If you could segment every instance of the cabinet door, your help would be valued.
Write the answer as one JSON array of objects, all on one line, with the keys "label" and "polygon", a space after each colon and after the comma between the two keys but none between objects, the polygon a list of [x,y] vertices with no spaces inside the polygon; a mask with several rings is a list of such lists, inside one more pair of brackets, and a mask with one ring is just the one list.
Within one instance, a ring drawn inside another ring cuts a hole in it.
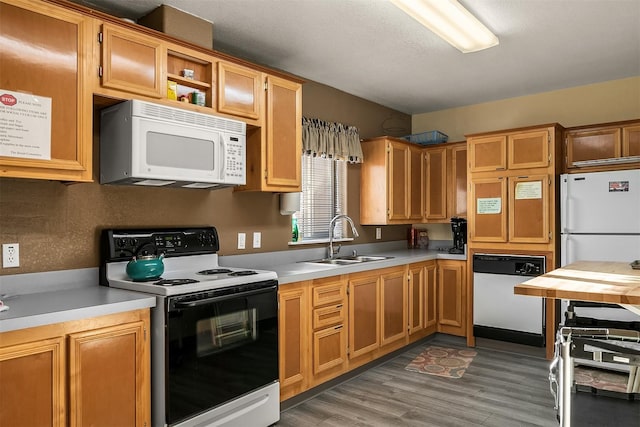
[{"label": "cabinet door", "polygon": [[508,156],[508,169],[545,168],[550,164],[549,150],[550,138],[547,130],[536,131],[513,134],[508,136],[508,144],[507,148]]},{"label": "cabinet door", "polygon": [[438,331],[456,335],[465,335],[465,324],[464,309],[465,305],[464,294],[464,285],[466,277],[465,272],[466,269],[464,261],[438,260]]},{"label": "cabinet door", "polygon": [[575,162],[615,158],[621,156],[621,129],[616,127],[616,128],[585,130],[569,131],[565,134],[566,152],[567,168],[576,168]]},{"label": "cabinet door", "polygon": [[423,203],[423,156],[422,149],[417,147],[409,147],[409,170],[408,181],[410,192],[408,196],[409,198],[409,219],[418,222],[422,221],[424,208]]},{"label": "cabinet door", "polygon": [[425,150],[425,184],[426,188],[425,195],[425,220],[443,220],[447,218],[447,148],[438,148],[436,149],[429,149]]},{"label": "cabinet door", "polygon": [[218,111],[232,115],[254,119],[259,119],[261,115],[261,110],[260,106],[262,102],[261,94],[263,91],[262,74],[258,71],[247,68],[234,64],[220,61],[218,64],[218,88],[217,92],[218,96]]},{"label": "cabinet door", "polygon": [[490,136],[488,137],[476,137],[468,139],[468,144],[470,167],[470,172],[481,172],[503,170],[507,168],[507,136]]},{"label": "cabinet door", "polygon": [[101,87],[143,95],[155,98],[162,98],[166,92],[166,79],[162,76],[167,72],[163,69],[162,60],[166,55],[159,40],[136,32],[105,23],[102,27],[102,64]]},{"label": "cabinet door", "polygon": [[150,366],[147,333],[143,320],[116,326],[98,329],[69,335],[69,368],[70,382],[69,401],[71,426],[96,425],[124,425],[144,427],[150,424],[150,407],[149,370]]},{"label": "cabinet door", "polygon": [[314,332],[313,337],[313,375],[319,375],[338,366],[346,367],[346,333],[344,325],[340,324]]},{"label": "cabinet door", "polygon": [[425,269],[422,264],[409,265],[408,296],[408,325],[409,335],[422,331],[424,329],[425,315],[425,293],[426,289],[425,274]]},{"label": "cabinet door", "polygon": [[309,307],[307,290],[302,286],[283,285],[279,292],[279,309],[278,313],[279,319],[279,375],[281,391],[281,401],[304,390],[307,385],[306,373],[308,361],[308,344],[309,328],[308,319]]},{"label": "cabinet door", "polygon": [[383,346],[406,338],[407,312],[407,287],[405,277],[405,269],[403,268],[387,274],[381,275],[380,284],[381,289],[380,293],[381,299],[381,346]]},{"label": "cabinet door", "polygon": [[640,124],[635,126],[627,126],[622,129],[623,135],[622,157],[635,156],[640,156]]},{"label": "cabinet door", "polygon": [[388,163],[387,178],[389,183],[388,206],[389,211],[388,216],[389,220],[405,222],[408,218],[408,206],[407,204],[410,191],[408,187],[409,155],[409,148],[407,145],[390,142],[388,146],[388,154],[389,158]]},{"label": "cabinet door", "polygon": [[427,263],[428,264],[424,267],[425,283],[425,290],[424,313],[425,319],[424,323],[426,328],[434,327],[437,323],[437,264],[435,260]]},{"label": "cabinet door", "polygon": [[461,144],[450,148],[450,161],[451,167],[449,171],[450,175],[448,193],[448,201],[449,205],[448,209],[450,217],[467,217],[467,151],[466,144]]},{"label": "cabinet door", "polygon": [[524,243],[544,243],[549,242],[549,209],[548,190],[550,183],[550,178],[546,175],[539,175],[535,176],[509,177],[509,215],[509,241]]},{"label": "cabinet door", "polygon": [[507,242],[507,179],[502,177],[498,178],[474,179],[471,183],[471,202],[473,211],[469,213],[469,220],[470,240],[477,242]]},{"label": "cabinet door", "polygon": [[64,337],[58,337],[40,341],[0,348],[0,426],[61,426],[65,425]]},{"label": "cabinet door", "polygon": [[349,358],[352,359],[375,350],[379,348],[380,344],[379,334],[380,316],[379,304],[380,300],[379,284],[380,282],[379,275],[362,277],[349,280],[349,324],[348,328],[349,334]]},{"label": "cabinet door", "polygon": [[266,107],[266,127],[267,132],[266,153],[267,170],[266,183],[269,188],[274,190],[301,191],[302,119],[302,88],[300,84],[272,76],[267,76]]},{"label": "cabinet door", "polygon": [[6,91],[17,92],[19,96],[50,99],[50,140],[38,140],[50,146],[50,159],[36,158],[41,154],[33,153],[34,157],[14,157],[20,154],[0,151],[0,177],[31,178],[70,181],[92,181],[92,112],[90,84],[88,77],[88,60],[93,42],[91,20],[82,15],[42,2],[15,0],[4,0],[0,5],[0,40],[4,41],[0,46],[0,88]]}]

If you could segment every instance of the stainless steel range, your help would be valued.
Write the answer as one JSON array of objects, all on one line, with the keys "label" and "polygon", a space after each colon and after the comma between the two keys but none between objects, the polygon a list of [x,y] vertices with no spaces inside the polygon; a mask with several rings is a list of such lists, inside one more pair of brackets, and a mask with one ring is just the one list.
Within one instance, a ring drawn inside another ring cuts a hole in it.
[{"label": "stainless steel range", "polygon": [[[152,420],[154,426],[267,426],[279,421],[277,293],[277,274],[271,271],[221,267],[218,263],[219,240],[215,227],[139,229],[118,229],[104,230],[102,236],[101,285],[154,294],[157,298],[157,305],[152,311]],[[165,267],[162,275],[145,281],[134,281],[127,275],[127,266],[133,257],[147,257],[157,255]]]}]

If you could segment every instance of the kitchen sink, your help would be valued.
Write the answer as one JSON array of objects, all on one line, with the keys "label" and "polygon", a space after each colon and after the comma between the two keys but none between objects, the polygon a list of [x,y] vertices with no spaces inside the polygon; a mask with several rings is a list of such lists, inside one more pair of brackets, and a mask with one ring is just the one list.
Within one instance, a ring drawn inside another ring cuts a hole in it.
[{"label": "kitchen sink", "polygon": [[309,261],[305,261],[303,262],[318,264],[347,265],[356,264],[366,262],[379,261],[389,259],[394,257],[384,256],[375,256],[360,255],[356,256],[342,256],[336,257],[332,259],[325,259]]}]

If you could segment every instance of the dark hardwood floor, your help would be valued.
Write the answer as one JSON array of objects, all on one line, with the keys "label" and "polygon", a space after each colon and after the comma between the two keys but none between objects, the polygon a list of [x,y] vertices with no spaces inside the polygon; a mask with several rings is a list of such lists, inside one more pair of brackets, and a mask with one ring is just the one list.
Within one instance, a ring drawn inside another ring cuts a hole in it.
[{"label": "dark hardwood floor", "polygon": [[445,378],[404,370],[405,366],[430,345],[454,348],[466,348],[466,341],[462,338],[438,334],[432,338],[417,345],[396,357],[359,375],[320,393],[282,412],[277,427],[336,426],[456,426],[558,426],[552,396],[549,390],[548,373],[549,362],[544,357],[545,350],[479,339],[475,348],[478,353],[462,378]]}]

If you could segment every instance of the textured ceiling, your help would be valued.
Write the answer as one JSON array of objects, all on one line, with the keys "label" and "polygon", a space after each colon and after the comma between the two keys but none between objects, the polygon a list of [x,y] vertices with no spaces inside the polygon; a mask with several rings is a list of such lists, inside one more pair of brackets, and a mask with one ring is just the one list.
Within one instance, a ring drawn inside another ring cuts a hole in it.
[{"label": "textured ceiling", "polygon": [[385,0],[74,0],[78,3],[122,17],[135,20],[164,3],[215,23],[213,48],[226,53],[300,76],[409,114],[420,113],[640,75],[640,0],[460,0],[463,4],[499,37],[499,46],[474,53],[462,54]]}]

